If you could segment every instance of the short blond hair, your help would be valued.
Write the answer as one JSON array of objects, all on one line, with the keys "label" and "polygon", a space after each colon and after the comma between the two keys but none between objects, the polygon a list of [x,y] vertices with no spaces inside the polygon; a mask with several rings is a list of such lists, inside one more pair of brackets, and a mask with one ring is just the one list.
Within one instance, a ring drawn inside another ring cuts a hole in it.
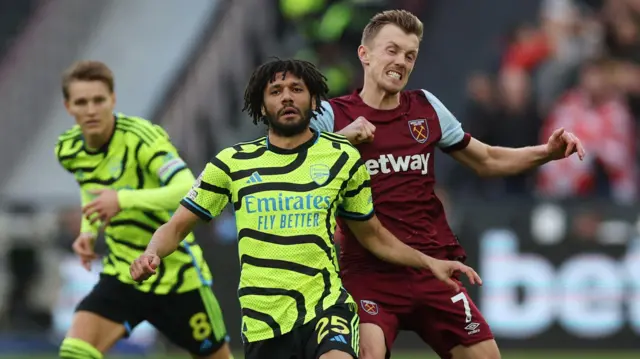
[{"label": "short blond hair", "polygon": [[404,10],[387,10],[374,15],[364,29],[362,37],[362,44],[370,42],[385,25],[391,24],[400,27],[406,34],[415,34],[421,41],[423,36],[423,24],[415,15],[408,11]]}]

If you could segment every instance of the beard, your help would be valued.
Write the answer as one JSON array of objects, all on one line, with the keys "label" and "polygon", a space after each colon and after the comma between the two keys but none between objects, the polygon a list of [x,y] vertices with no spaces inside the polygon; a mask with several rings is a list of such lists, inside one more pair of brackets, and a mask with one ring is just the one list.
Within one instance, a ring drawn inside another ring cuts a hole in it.
[{"label": "beard", "polygon": [[306,131],[310,124],[311,118],[313,114],[310,108],[305,111],[301,111],[300,109],[296,108],[300,117],[299,119],[292,121],[279,120],[284,111],[282,110],[275,114],[269,113],[265,116],[269,125],[269,129],[279,136],[286,137],[292,137],[300,134]]}]

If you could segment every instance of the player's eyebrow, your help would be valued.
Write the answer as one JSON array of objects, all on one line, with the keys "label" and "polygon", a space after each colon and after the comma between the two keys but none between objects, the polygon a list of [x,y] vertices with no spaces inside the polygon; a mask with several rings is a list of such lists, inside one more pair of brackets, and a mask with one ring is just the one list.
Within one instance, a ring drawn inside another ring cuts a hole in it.
[{"label": "player's eyebrow", "polygon": [[[386,46],[387,47],[391,46],[398,49],[403,49],[404,51],[404,48],[392,40],[389,40]],[[412,54],[417,54],[418,50],[416,49],[411,49],[406,51],[406,52]]]},{"label": "player's eyebrow", "polygon": [[268,88],[271,89],[276,88],[280,88],[286,86],[298,86],[303,87],[304,85],[305,84],[301,81],[293,81],[287,84],[284,84],[280,82],[278,83],[271,83]]}]

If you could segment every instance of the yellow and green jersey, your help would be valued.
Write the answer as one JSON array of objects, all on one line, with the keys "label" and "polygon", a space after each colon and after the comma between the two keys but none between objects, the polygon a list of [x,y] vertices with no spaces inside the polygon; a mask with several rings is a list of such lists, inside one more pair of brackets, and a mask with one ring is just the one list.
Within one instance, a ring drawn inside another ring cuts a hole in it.
[{"label": "yellow and green jersey", "polygon": [[[136,286],[140,291],[158,294],[181,293],[196,289],[211,282],[211,274],[204,260],[202,251],[191,234],[181,243],[177,251],[162,260],[158,274],[141,284],[132,281],[129,270],[130,264],[143,252],[157,228],[168,221],[179,204],[179,200],[187,191],[194,178],[163,129],[142,118],[116,114],[114,130],[109,142],[96,151],[86,148],[80,126],[75,126],[60,136],[55,150],[58,160],[65,169],[73,174],[80,187],[83,207],[95,197],[89,192],[99,189],[118,189],[121,212],[112,218],[104,230],[105,237],[109,252],[103,261],[103,273],[117,277],[122,282]],[[189,178],[189,183],[186,190],[178,195],[174,203],[153,208],[153,189],[175,187],[176,178]],[[82,232],[98,233],[100,222],[92,225],[83,217]],[[123,204],[123,200],[136,192],[147,191],[148,195],[135,202]]]},{"label": "yellow and green jersey", "polygon": [[203,219],[209,220],[219,214],[229,201],[233,206],[238,230],[239,257],[241,268],[239,295],[243,320],[242,331],[244,341],[253,342],[280,336],[310,321],[331,306],[344,303],[356,305],[342,285],[339,275],[333,236],[336,225],[335,214],[354,220],[367,220],[373,216],[370,183],[370,178],[357,150],[341,135],[314,132],[314,138],[295,149],[287,150],[275,147],[265,138],[233,146],[222,151],[209,162],[181,204]]}]

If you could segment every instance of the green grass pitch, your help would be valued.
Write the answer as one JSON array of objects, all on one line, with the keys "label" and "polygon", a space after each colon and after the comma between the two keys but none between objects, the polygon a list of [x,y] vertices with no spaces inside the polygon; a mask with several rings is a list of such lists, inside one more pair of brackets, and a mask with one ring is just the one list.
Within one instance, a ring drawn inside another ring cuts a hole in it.
[{"label": "green grass pitch", "polygon": [[[587,351],[583,352],[573,351],[542,351],[532,350],[530,351],[503,351],[502,356],[503,359],[636,359],[640,358],[640,351],[634,352],[600,351]],[[391,359],[437,359],[437,357],[428,352],[422,353],[417,352],[409,353],[404,353],[393,354]],[[56,355],[33,356],[35,355],[23,356],[2,355],[2,359],[57,359]],[[150,355],[146,357],[157,359],[187,359],[190,357],[183,355]],[[106,356],[105,359],[132,359],[140,357]],[[240,354],[236,354],[234,359],[241,359],[244,357]]]}]

